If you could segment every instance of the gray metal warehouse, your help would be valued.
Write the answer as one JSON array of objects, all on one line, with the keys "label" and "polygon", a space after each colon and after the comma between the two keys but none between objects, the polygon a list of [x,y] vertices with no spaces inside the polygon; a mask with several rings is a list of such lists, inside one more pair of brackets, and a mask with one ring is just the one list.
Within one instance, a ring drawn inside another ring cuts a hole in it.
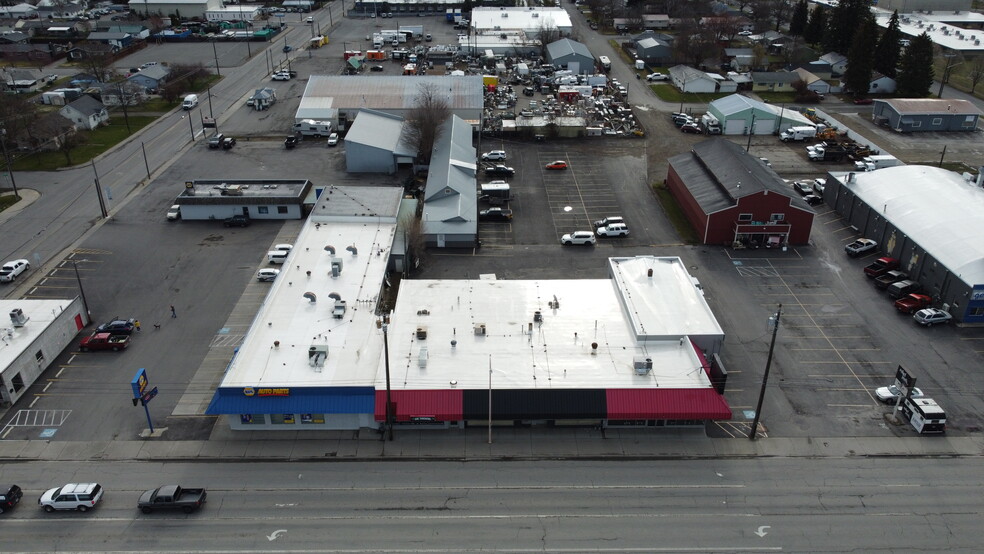
[{"label": "gray metal warehouse", "polygon": [[956,99],[894,99],[874,100],[872,118],[874,122],[899,132],[956,131],[976,131],[982,111],[968,100]]},{"label": "gray metal warehouse", "polygon": [[330,121],[343,131],[347,130],[361,109],[368,108],[403,117],[415,106],[419,95],[428,87],[432,87],[438,93],[446,96],[452,113],[474,126],[479,124],[484,104],[482,76],[367,76],[311,75],[295,115],[295,121],[309,119]]},{"label": "gray metal warehouse", "polygon": [[984,244],[980,241],[984,233],[984,195],[980,176],[975,183],[954,172],[929,166],[907,165],[860,173],[829,173],[823,194],[825,202],[857,229],[860,235],[878,241],[880,249],[887,255],[899,259],[903,270],[922,286],[922,292],[933,297],[935,306],[949,312],[956,321],[966,323],[984,323]]}]

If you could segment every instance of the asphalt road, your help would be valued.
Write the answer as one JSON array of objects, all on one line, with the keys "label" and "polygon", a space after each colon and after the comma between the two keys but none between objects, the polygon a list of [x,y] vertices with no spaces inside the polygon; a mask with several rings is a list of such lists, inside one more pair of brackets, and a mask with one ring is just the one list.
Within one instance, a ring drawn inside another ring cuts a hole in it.
[{"label": "asphalt road", "polygon": [[[907,459],[777,459],[742,461],[679,461],[612,463],[334,463],[248,464],[40,463],[7,465],[0,472],[2,482],[18,482],[25,490],[24,503],[3,516],[8,538],[18,537],[5,552],[77,551],[124,552],[531,552],[766,552],[979,551],[979,527],[984,489],[977,459],[938,459],[929,464]],[[199,513],[139,513],[134,506],[141,490],[170,483],[209,487],[208,503]],[[34,502],[45,489],[68,481],[98,480],[107,490],[103,504],[87,514],[72,512],[45,514]]]}]

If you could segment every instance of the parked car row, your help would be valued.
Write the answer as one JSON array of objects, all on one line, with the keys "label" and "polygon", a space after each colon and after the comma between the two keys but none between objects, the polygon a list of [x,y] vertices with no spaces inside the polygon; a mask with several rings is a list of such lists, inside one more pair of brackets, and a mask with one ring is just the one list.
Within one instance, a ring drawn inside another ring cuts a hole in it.
[{"label": "parked car row", "polygon": [[[105,491],[99,483],[70,483],[65,485],[46,490],[38,499],[38,503],[44,511],[50,513],[60,510],[71,510],[86,512],[96,507],[102,499]],[[177,485],[165,485],[142,493],[137,501],[137,508],[144,513],[167,509],[179,509],[186,513],[191,513],[203,506],[206,502],[207,492],[204,488],[190,488]],[[17,485],[0,485],[0,514],[18,505],[23,497],[23,490]]]},{"label": "parked car row", "polygon": [[593,222],[594,231],[577,231],[561,236],[561,245],[592,245],[596,244],[596,237],[621,237],[628,236],[629,232],[629,228],[621,216],[610,216]]},{"label": "parked car row", "polygon": [[[932,307],[933,299],[930,295],[921,294],[921,285],[900,268],[901,260],[887,256],[878,258],[864,267],[863,272],[868,278],[873,280],[876,289],[884,290],[898,312],[904,314],[911,314],[915,322],[926,327],[949,322],[953,316],[945,310]],[[877,242],[870,239],[860,238],[845,246],[846,253],[852,257],[864,252],[872,251],[877,248]]]}]

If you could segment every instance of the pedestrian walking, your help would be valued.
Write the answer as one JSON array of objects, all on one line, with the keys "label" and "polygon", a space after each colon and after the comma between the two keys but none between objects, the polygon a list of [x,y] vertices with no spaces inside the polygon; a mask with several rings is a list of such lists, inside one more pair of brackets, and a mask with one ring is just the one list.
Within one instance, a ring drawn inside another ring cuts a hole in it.
[{"label": "pedestrian walking", "polygon": [[139,320],[135,320],[134,322],[134,326],[135,328],[138,332],[141,330],[141,326]]},{"label": "pedestrian walking", "polygon": [[171,315],[172,318],[176,318],[176,313],[175,308],[172,304],[170,307]]}]

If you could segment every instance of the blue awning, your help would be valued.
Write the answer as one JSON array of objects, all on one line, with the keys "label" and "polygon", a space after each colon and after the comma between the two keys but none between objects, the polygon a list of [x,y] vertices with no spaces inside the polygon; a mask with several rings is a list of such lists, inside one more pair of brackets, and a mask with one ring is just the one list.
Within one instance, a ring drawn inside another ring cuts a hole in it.
[{"label": "blue awning", "polygon": [[210,415],[237,414],[304,414],[308,413],[329,414],[373,414],[375,398],[375,387],[285,387],[281,388],[263,387],[224,387],[217,390],[206,412]]}]

